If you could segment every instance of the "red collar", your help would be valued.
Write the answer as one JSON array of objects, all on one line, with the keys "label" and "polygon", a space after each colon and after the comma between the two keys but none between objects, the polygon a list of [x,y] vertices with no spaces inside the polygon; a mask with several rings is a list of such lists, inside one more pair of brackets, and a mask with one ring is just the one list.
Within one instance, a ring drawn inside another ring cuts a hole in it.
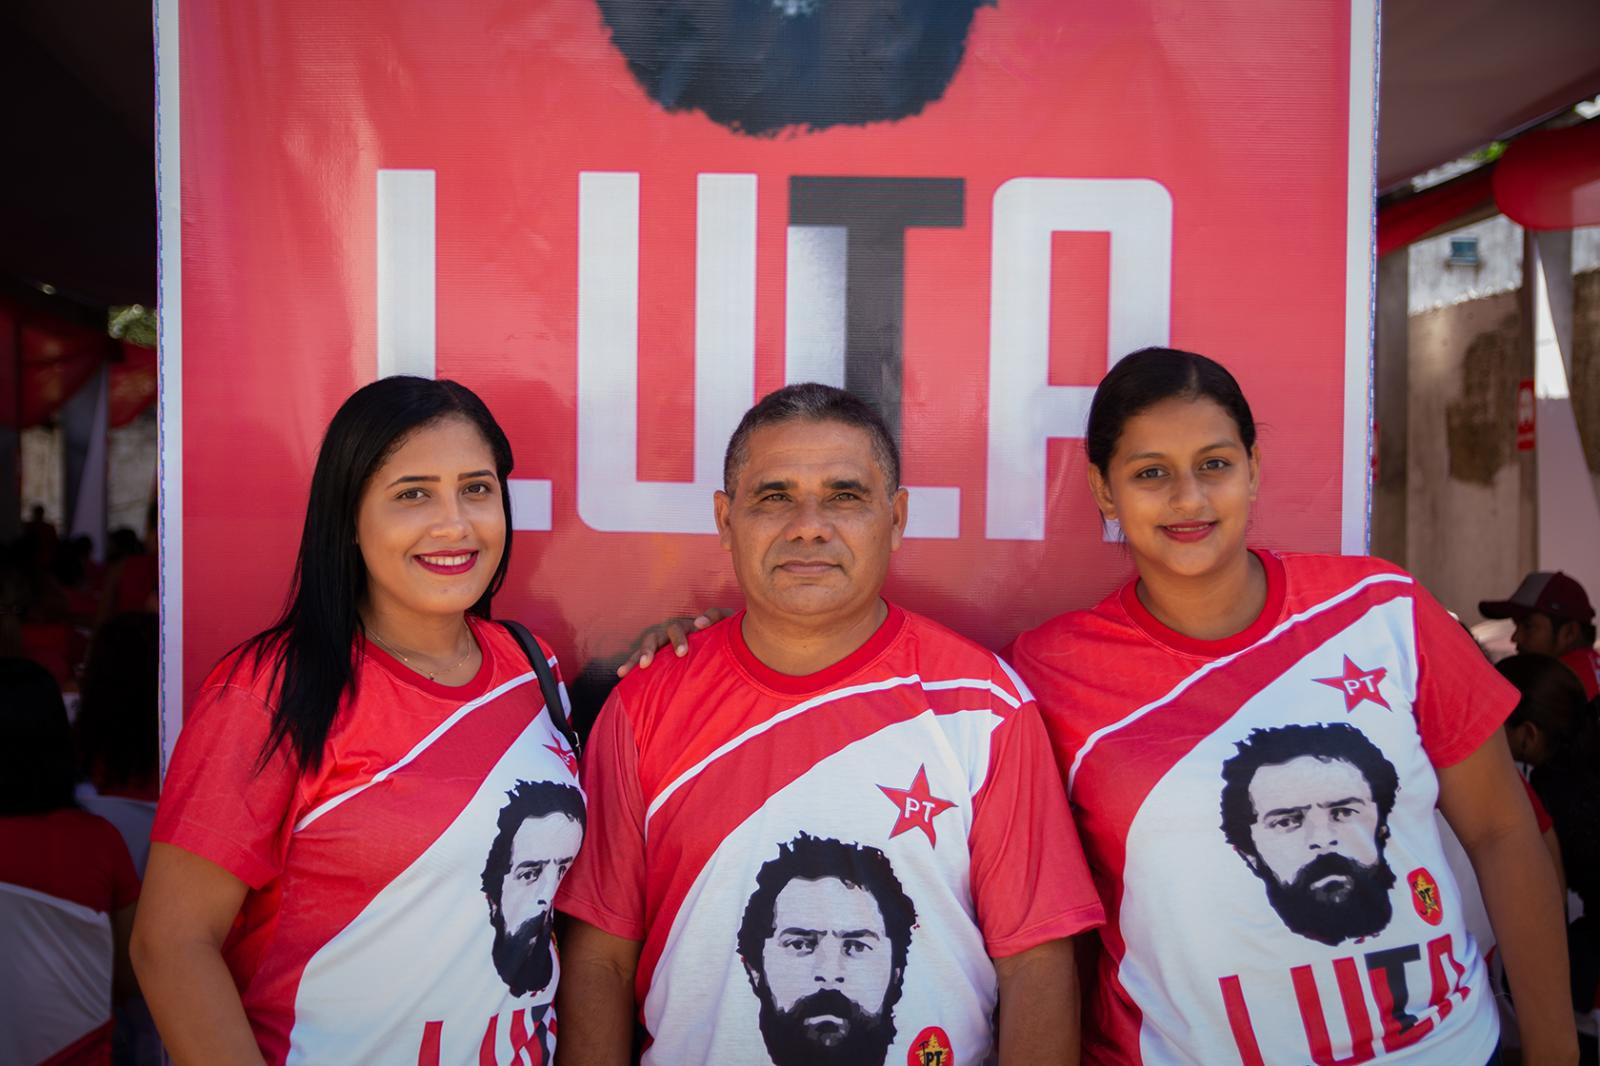
[{"label": "red collar", "polygon": [[860,670],[885,650],[901,632],[906,622],[906,613],[893,603],[886,603],[889,613],[874,633],[860,646],[842,659],[823,669],[807,675],[787,675],[774,670],[761,661],[748,647],[742,633],[742,624],[746,611],[741,611],[728,623],[729,645],[736,660],[758,684],[784,694],[799,695],[826,690]]},{"label": "red collar", "polygon": [[1188,636],[1170,628],[1156,618],[1140,601],[1136,591],[1137,577],[1125,584],[1119,594],[1122,605],[1137,626],[1158,642],[1186,654],[1210,658],[1216,658],[1239,651],[1255,643],[1274,627],[1280,619],[1286,595],[1286,580],[1282,561],[1271,552],[1251,549],[1251,553],[1262,563],[1267,581],[1267,594],[1263,608],[1254,621],[1233,635],[1215,640],[1203,640]]},{"label": "red collar", "polygon": [[480,668],[470,680],[459,686],[448,686],[431,680],[425,675],[416,672],[385,650],[374,639],[357,640],[367,659],[393,676],[401,682],[438,698],[465,702],[474,699],[486,691],[494,671],[494,659],[485,630],[485,622],[469,615],[467,621],[481,652]]}]

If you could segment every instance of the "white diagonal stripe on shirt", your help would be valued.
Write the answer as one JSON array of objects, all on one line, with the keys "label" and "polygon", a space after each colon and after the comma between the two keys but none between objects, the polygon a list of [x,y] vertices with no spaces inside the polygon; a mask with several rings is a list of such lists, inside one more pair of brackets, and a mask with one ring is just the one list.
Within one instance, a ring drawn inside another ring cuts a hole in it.
[{"label": "white diagonal stripe on shirt", "polygon": [[1240,656],[1275,639],[1288,630],[1342,603],[1368,587],[1383,583],[1415,584],[1410,576],[1395,574],[1374,574],[1360,581],[1336,595],[1286,619],[1251,645],[1209,663],[1186,677],[1165,695],[1138,708],[1120,720],[1102,727],[1089,735],[1075,757],[1067,777],[1067,792],[1070,799],[1078,771],[1083,761],[1101,739],[1131,724],[1175,699],[1209,673],[1226,666]]},{"label": "white diagonal stripe on shirt", "polygon": [[925,690],[980,689],[992,692],[1014,708],[1021,706],[1017,699],[988,679],[958,679],[924,682],[918,673],[829,691],[784,710],[727,741],[668,784],[648,806],[645,816],[646,831],[651,819],[675,792],[701,773],[714,762],[756,737],[784,722],[819,706],[845,697],[910,685],[919,685]]},{"label": "white diagonal stripe on shirt", "polygon": [[463,705],[453,712],[400,759],[377,773],[367,782],[335,795],[306,814],[294,827],[294,832],[299,832],[330,811],[374,785],[384,780],[417,758],[452,727],[475,709],[536,678],[536,674],[531,670],[504,683],[487,693]]}]

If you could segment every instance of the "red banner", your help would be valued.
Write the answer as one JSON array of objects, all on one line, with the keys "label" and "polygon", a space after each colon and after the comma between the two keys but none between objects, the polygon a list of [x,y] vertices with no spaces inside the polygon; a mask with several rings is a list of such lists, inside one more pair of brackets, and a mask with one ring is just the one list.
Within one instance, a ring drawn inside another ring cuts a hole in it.
[{"label": "red banner", "polygon": [[1365,549],[1374,41],[1373,4],[1060,0],[856,0],[544,0],[443,4],[409,0],[281,0],[267,10],[220,0],[160,0],[159,23],[168,708],[229,645],[269,622],[284,598],[319,433],[346,394],[379,374],[405,370],[458,379],[484,395],[517,451],[513,565],[497,614],[519,617],[553,641],[569,670],[616,657],[640,627],[669,613],[737,599],[710,517],[726,436],[750,402],[789,380],[846,384],[880,405],[902,436],[913,534],[896,560],[889,594],[994,646],[1061,610],[1090,603],[1126,576],[1126,555],[1102,537],[1078,442],[1091,389],[1113,360],[1138,345],[1168,343],[1213,354],[1236,370],[1263,424],[1264,486],[1253,533],[1259,543],[1315,550]]},{"label": "red banner", "polygon": [[10,358],[16,360],[13,374],[0,382],[0,423],[21,429],[50,423],[64,403],[77,393],[114,353],[113,343],[102,329],[95,329],[49,313],[26,309],[11,302],[0,299],[0,344],[9,355],[0,365],[9,369]]}]

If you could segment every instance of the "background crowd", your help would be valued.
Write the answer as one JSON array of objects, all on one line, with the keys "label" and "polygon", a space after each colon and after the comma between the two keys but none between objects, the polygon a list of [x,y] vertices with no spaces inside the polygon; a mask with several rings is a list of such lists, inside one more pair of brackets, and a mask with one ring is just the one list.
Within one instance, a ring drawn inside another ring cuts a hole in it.
[{"label": "background crowd", "polygon": [[125,527],[112,533],[106,563],[95,562],[88,537],[64,538],[36,507],[19,539],[0,551],[0,915],[0,1044],[0,1060],[7,1062],[66,1061],[160,1062],[160,1047],[128,964],[128,939],[146,858],[159,785],[159,684],[158,572],[152,508],[145,538]]}]

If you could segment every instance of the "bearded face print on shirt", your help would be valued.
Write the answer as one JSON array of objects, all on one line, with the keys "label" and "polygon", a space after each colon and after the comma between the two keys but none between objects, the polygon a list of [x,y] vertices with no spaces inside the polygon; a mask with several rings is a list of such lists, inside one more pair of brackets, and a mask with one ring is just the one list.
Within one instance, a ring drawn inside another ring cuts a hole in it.
[{"label": "bearded face print on shirt", "polygon": [[583,839],[586,820],[584,798],[576,787],[547,781],[519,781],[507,794],[508,801],[498,814],[497,829],[482,875],[482,884],[494,933],[493,958],[495,968],[513,996],[524,996],[545,990],[555,971],[551,943],[554,895],[557,887],[574,860]]},{"label": "bearded face print on shirt", "polygon": [[759,1004],[759,1024],[764,1044],[775,1066],[881,1066],[896,1035],[893,1012],[900,997],[916,911],[884,853],[877,848],[801,833],[760,868],[739,929],[738,951]]},{"label": "bearded face print on shirt", "polygon": [[1265,886],[1267,902],[1292,932],[1330,946],[1379,934],[1389,923],[1393,913],[1389,893],[1397,881],[1383,854],[1398,787],[1396,769],[1364,735],[1344,722],[1253,730],[1222,767],[1221,829],[1228,842]]}]

